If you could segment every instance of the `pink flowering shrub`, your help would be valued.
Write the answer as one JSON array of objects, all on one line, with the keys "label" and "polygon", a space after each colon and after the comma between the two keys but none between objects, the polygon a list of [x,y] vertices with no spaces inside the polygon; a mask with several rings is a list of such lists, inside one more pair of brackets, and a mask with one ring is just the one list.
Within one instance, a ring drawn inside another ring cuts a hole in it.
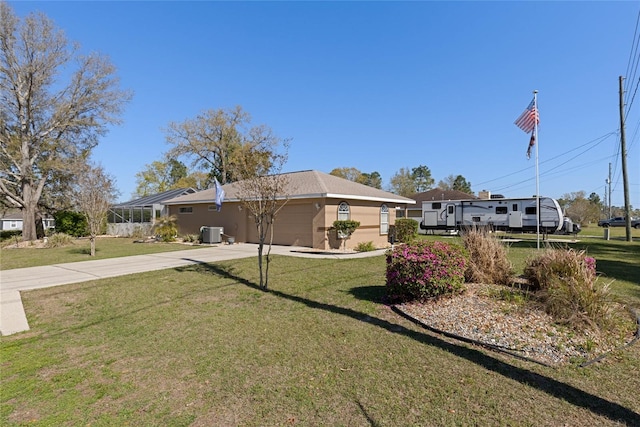
[{"label": "pink flowering shrub", "polygon": [[387,252],[386,287],[388,296],[391,302],[399,302],[424,299],[432,297],[459,292],[463,291],[464,275],[467,264],[467,255],[463,247],[438,241],[415,241],[410,244],[400,245]]}]

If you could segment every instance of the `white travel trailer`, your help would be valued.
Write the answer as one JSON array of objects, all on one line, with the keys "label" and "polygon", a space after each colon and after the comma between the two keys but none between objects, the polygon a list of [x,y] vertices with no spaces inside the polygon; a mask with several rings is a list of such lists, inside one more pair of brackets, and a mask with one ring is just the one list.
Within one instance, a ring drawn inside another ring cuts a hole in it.
[{"label": "white travel trailer", "polygon": [[[421,230],[437,230],[456,231],[475,226],[486,226],[496,230],[519,232],[537,232],[536,222],[537,218],[536,198],[499,198],[441,201],[422,201],[422,219],[420,225]],[[539,229],[541,233],[553,234],[563,229],[564,219],[563,211],[555,199],[547,197],[539,197],[540,219]]]}]

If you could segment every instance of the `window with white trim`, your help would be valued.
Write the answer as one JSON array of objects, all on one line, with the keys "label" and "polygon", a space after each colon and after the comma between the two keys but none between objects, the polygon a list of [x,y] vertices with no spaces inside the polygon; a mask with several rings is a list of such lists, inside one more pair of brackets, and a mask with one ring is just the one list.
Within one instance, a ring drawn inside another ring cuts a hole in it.
[{"label": "window with white trim", "polygon": [[350,208],[349,204],[345,202],[341,202],[338,207],[338,214],[337,219],[340,220],[349,220],[350,218]]},{"label": "window with white trim", "polygon": [[388,234],[389,228],[389,210],[387,204],[382,204],[380,210],[380,235],[384,235]]},{"label": "window with white trim", "polygon": [[179,210],[179,214],[189,214],[193,212],[193,208],[190,206],[186,206],[188,207],[180,207]]}]

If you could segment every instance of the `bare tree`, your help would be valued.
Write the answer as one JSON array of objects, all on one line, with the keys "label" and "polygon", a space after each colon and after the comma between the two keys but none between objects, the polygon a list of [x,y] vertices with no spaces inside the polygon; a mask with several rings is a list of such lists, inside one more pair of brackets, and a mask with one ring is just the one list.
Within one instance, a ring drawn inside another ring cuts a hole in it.
[{"label": "bare tree", "polygon": [[[21,209],[23,213],[23,240],[36,240],[35,220],[39,202],[45,188],[55,176],[68,180],[79,165],[84,164],[91,149],[97,145],[98,137],[106,133],[107,125],[117,123],[124,103],[130,98],[130,94],[119,90],[114,66],[104,57],[96,54],[79,55],[77,45],[70,45],[62,32],[44,14],[32,14],[20,22],[6,2],[1,1],[0,9],[0,193],[12,207]],[[70,80],[65,84],[62,78],[68,74]]]},{"label": "bare tree", "polygon": [[[244,206],[253,217],[258,235],[258,263],[260,275],[260,289],[268,290],[268,279],[270,256],[274,233],[274,225],[277,215],[287,202],[291,190],[289,176],[281,173],[282,168],[286,162],[287,158],[288,143],[284,140],[283,153],[276,153],[273,144],[263,154],[269,158],[268,167],[260,160],[265,158],[261,156],[250,156],[242,159],[237,163],[234,174],[241,179],[235,184],[238,189],[238,196]],[[265,243],[269,244],[265,255],[264,251]]]},{"label": "bare tree", "polygon": [[114,203],[118,193],[115,186],[115,182],[114,178],[107,174],[101,166],[86,165],[82,170],[77,179],[74,198],[78,209],[86,218],[90,237],[91,249],[90,256],[95,256],[95,248],[96,238],[100,233],[105,223],[110,206]]},{"label": "bare tree", "polygon": [[251,116],[239,106],[231,109],[208,110],[194,118],[181,123],[171,122],[165,131],[167,142],[173,146],[168,153],[168,158],[185,157],[191,159],[193,167],[203,168],[211,171],[212,176],[216,178],[223,184],[237,180],[233,175],[234,171],[242,167],[241,163],[249,156],[257,156],[251,163],[270,160],[268,148],[274,138],[269,128],[263,125],[251,126]]}]

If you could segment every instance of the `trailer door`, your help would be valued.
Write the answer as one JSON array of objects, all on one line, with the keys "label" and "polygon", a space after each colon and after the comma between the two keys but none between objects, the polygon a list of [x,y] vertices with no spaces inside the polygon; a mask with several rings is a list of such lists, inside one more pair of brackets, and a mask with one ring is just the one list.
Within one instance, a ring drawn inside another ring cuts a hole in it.
[{"label": "trailer door", "polygon": [[452,227],[453,229],[456,225],[456,217],[455,213],[456,209],[454,204],[448,204],[447,207],[446,219],[446,223],[447,227]]}]

